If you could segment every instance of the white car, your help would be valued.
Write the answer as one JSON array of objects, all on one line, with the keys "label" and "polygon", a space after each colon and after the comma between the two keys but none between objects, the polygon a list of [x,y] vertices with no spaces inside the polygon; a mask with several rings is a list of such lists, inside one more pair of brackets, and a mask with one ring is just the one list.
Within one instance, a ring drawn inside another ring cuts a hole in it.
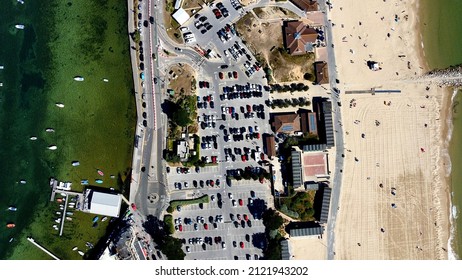
[{"label": "white car", "polygon": [[181,26],[180,31],[184,32],[189,30],[188,27],[182,27]]},{"label": "white car", "polygon": [[223,250],[226,249],[226,243],[224,242],[222,242],[222,248]]},{"label": "white car", "polygon": [[224,50],[224,55],[227,57],[229,57],[229,54],[227,50]]},{"label": "white car", "polygon": [[229,198],[232,199],[233,199],[233,194],[232,193],[228,193]]}]

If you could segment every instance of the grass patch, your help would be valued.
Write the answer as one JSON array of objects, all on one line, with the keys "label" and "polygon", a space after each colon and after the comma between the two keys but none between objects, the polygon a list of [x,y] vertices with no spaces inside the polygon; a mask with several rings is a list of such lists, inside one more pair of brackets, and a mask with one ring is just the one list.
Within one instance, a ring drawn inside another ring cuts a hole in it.
[{"label": "grass patch", "polygon": [[171,211],[167,210],[170,214],[171,213],[178,207],[176,206],[182,206],[194,204],[205,203],[209,203],[209,196],[207,195],[205,195],[195,199],[179,200],[175,200],[170,202],[170,206],[169,207]]},{"label": "grass patch", "polygon": [[172,215],[165,215],[164,217],[165,229],[167,233],[168,234],[170,235],[174,233],[174,226],[173,219]]},{"label": "grass patch", "polygon": [[280,211],[296,219],[300,219],[302,221],[313,221],[315,220],[314,216],[315,212],[313,207],[315,195],[316,191],[309,191],[305,192],[296,192],[292,197],[286,198],[280,198]]}]

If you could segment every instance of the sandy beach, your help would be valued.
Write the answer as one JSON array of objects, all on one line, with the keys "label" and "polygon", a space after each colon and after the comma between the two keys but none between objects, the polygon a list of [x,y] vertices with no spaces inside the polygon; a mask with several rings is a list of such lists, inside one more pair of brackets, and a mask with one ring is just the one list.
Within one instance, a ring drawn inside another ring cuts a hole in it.
[{"label": "sandy beach", "polygon": [[[446,111],[451,95],[448,90],[437,86],[418,82],[417,78],[428,70],[423,56],[416,1],[371,0],[359,5],[355,0],[343,0],[335,3],[330,15],[333,25],[334,47],[340,82],[344,139],[346,148],[339,210],[335,227],[335,259],[447,259],[447,246],[449,235],[449,197],[443,158],[445,138]],[[358,90],[371,90],[396,90],[400,93],[352,93]],[[377,61],[381,70],[372,71],[367,65],[367,61]]]}]

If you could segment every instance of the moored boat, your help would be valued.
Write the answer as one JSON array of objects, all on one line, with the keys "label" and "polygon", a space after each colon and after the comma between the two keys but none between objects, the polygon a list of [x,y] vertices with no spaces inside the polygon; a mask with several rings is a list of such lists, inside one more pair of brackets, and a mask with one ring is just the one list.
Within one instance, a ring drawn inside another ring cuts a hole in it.
[{"label": "moored boat", "polygon": [[38,139],[36,136],[32,136],[33,137],[29,137],[31,138],[29,139],[34,141]]},{"label": "moored boat", "polygon": [[79,161],[73,161],[72,164],[72,166],[79,166],[80,165]]},{"label": "moored boat", "polygon": [[82,179],[84,180],[81,180],[81,185],[88,185],[89,183],[90,182],[86,179]]},{"label": "moored boat", "polygon": [[99,184],[102,184],[103,182],[104,181],[100,179],[96,179],[95,182]]},{"label": "moored boat", "polygon": [[83,252],[79,250],[78,253],[82,256],[84,256],[84,252]]},{"label": "moored boat", "polygon": [[109,82],[109,80],[105,78],[102,80],[105,82]]},{"label": "moored boat", "polygon": [[98,169],[97,170],[97,171],[100,176],[104,176],[104,174],[102,170]]},{"label": "moored boat", "polygon": [[16,29],[20,29],[20,30],[24,29],[25,26],[22,24],[16,24],[15,27]]},{"label": "moored boat", "polygon": [[19,181],[19,183],[24,184],[28,183],[27,182],[27,181],[22,179],[22,180]]},{"label": "moored boat", "polygon": [[75,79],[73,80],[78,81],[84,81],[84,78],[80,76],[77,76],[73,78]]},{"label": "moored boat", "polygon": [[64,104],[62,103],[56,103],[55,105],[60,108],[63,108],[64,106]]},{"label": "moored boat", "polygon": [[45,131],[48,132],[54,132],[56,131],[52,128],[46,128]]},{"label": "moored boat", "polygon": [[99,219],[98,215],[97,217],[96,215],[93,219],[93,223],[97,222]]},{"label": "moored boat", "polygon": [[56,150],[57,148],[57,146],[55,145],[51,145],[47,147],[49,150]]},{"label": "moored boat", "polygon": [[79,248],[76,246],[75,247],[74,246],[72,250],[75,251]]},{"label": "moored boat", "polygon": [[101,221],[104,222],[109,218],[105,217],[107,216],[103,217]]},{"label": "moored boat", "polygon": [[13,206],[11,206],[6,209],[9,211],[14,211],[12,212],[17,211],[17,208]]},{"label": "moored boat", "polygon": [[9,223],[5,226],[8,228],[14,228],[15,226],[15,224],[13,223]]}]

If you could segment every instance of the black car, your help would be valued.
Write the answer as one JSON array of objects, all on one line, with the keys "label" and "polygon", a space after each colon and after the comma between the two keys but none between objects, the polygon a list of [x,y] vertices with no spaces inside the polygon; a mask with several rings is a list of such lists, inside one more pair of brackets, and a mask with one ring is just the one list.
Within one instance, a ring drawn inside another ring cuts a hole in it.
[{"label": "black car", "polygon": [[143,23],[144,27],[148,27],[149,23],[146,19]]},{"label": "black car", "polygon": [[207,17],[203,16],[199,18],[199,21],[204,22],[207,20]]},{"label": "black car", "polygon": [[228,65],[221,65],[220,68],[223,69],[227,69],[228,67]]},{"label": "black car", "polygon": [[205,34],[207,31],[207,29],[202,29],[201,32],[201,34]]},{"label": "black car", "polygon": [[142,18],[142,14],[140,12],[138,15],[138,19],[141,20]]},{"label": "black car", "polygon": [[154,23],[154,19],[151,15],[149,19],[149,20],[152,25]]}]

